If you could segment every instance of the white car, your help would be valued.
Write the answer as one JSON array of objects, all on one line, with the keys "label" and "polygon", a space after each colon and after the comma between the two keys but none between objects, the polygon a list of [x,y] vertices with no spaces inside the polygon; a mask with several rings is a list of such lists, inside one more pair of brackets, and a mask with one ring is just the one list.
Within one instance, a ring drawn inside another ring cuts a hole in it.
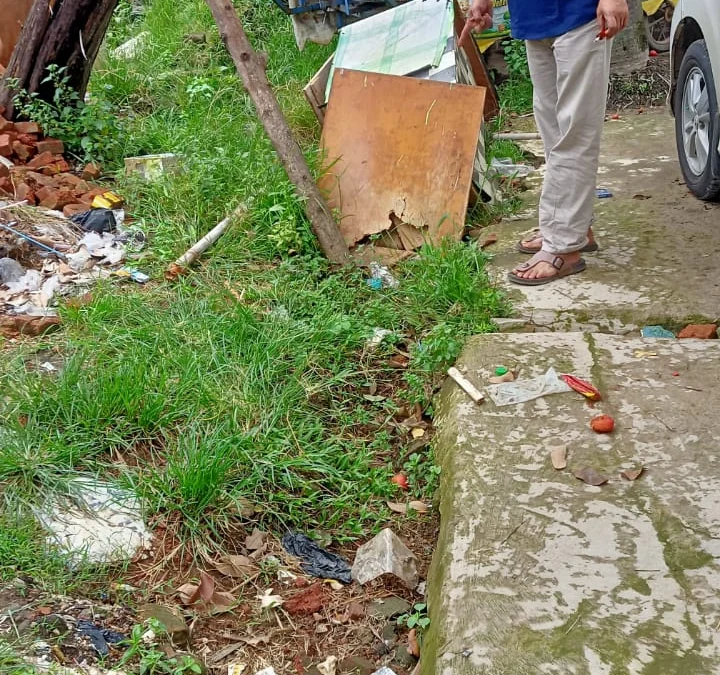
[{"label": "white car", "polygon": [[679,0],[674,13],[671,38],[671,69],[672,81],[669,100],[676,122],[676,139],[681,169],[687,185],[691,191],[701,199],[710,200],[720,199],[720,0]]}]

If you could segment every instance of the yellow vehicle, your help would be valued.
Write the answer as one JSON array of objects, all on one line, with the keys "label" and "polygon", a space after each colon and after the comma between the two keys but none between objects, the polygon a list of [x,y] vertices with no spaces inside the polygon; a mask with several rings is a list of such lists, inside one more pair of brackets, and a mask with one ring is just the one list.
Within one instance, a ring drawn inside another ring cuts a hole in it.
[{"label": "yellow vehicle", "polygon": [[670,36],[673,13],[678,0],[643,0],[642,6],[646,19],[646,31],[648,43],[651,48],[658,52],[665,52],[669,50],[670,46]]}]

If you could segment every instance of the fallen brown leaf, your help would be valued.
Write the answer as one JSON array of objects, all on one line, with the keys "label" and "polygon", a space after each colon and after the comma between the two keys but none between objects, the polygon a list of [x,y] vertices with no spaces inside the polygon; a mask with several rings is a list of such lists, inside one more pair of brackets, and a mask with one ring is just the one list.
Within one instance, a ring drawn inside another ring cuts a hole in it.
[{"label": "fallen brown leaf", "polygon": [[215,583],[212,577],[202,570],[200,576],[200,581],[198,584],[188,583],[181,586],[178,590],[178,594],[183,604],[188,606],[199,604],[202,608],[210,613],[220,613],[228,611],[236,601],[236,598],[230,593],[215,590]]},{"label": "fallen brown leaf", "polygon": [[399,514],[403,514],[403,515],[407,513],[407,505],[399,503],[387,501],[386,503],[389,509],[394,512]]},{"label": "fallen brown leaf", "polygon": [[246,537],[245,544],[245,548],[250,551],[254,551],[260,549],[264,544],[267,537],[266,533],[259,530],[260,529],[255,528],[252,533],[252,534]]},{"label": "fallen brown leaf", "polygon": [[578,479],[581,480],[587,484],[594,486],[601,486],[608,482],[609,478],[590,467],[585,467],[576,471],[572,474]]},{"label": "fallen brown leaf", "polygon": [[187,583],[179,587],[177,592],[183,605],[192,605],[200,599],[199,591],[199,587],[197,584]]},{"label": "fallen brown leaf", "polygon": [[408,367],[410,359],[403,355],[397,354],[388,359],[388,366],[395,369],[404,369]]},{"label": "fallen brown leaf", "polygon": [[557,470],[561,470],[567,467],[567,445],[559,445],[551,448],[550,455],[553,467]]},{"label": "fallen brown leaf", "polygon": [[498,242],[498,235],[494,233],[490,233],[486,238],[480,246],[481,249],[484,249]]},{"label": "fallen brown leaf", "polygon": [[416,629],[412,629],[408,635],[408,653],[416,658],[420,658],[420,648],[419,643],[417,637]]},{"label": "fallen brown leaf", "polygon": [[634,482],[645,472],[645,468],[641,466],[633,469],[628,469],[621,472],[621,477],[629,481]]},{"label": "fallen brown leaf", "polygon": [[253,561],[248,556],[233,555],[229,555],[221,562],[216,564],[217,571],[226,576],[234,578],[248,578],[257,569]]},{"label": "fallen brown leaf", "polygon": [[427,513],[431,507],[427,504],[421,501],[412,501],[408,504],[408,508],[418,513]]}]

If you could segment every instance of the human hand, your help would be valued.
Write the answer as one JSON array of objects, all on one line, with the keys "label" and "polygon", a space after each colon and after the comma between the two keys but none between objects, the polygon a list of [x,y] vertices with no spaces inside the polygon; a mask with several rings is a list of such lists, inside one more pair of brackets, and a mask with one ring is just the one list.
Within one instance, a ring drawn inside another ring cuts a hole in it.
[{"label": "human hand", "polygon": [[599,37],[606,39],[612,38],[625,28],[628,22],[629,16],[629,12],[627,0],[599,0],[597,8],[597,18],[600,29]]},{"label": "human hand", "polygon": [[466,26],[466,30],[484,30],[491,27],[493,22],[492,17],[493,0],[472,0],[469,10]]}]

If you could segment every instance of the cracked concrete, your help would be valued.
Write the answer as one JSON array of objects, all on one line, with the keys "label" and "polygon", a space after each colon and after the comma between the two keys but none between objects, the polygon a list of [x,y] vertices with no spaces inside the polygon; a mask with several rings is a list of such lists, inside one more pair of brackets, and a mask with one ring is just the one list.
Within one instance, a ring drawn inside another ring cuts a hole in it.
[{"label": "cracked concrete", "polygon": [[[439,403],[437,456],[442,469],[441,505],[442,529],[429,584],[432,628],[426,644],[425,675],[557,673],[579,675],[720,674],[720,460],[716,454],[715,420],[720,404],[720,341],[654,340],[577,332],[480,336],[470,340],[457,364],[481,390],[497,365],[520,366],[523,378],[539,375],[551,366],[595,382],[606,398],[593,409],[577,393],[559,394],[516,406],[497,408],[489,401],[477,407],[451,382],[447,382]],[[598,413],[612,414],[618,422],[615,434],[600,437],[589,429],[589,420]],[[574,478],[572,471],[587,465],[611,477],[608,484],[593,488]],[[568,470],[554,471],[549,458],[550,446],[559,442],[569,445]],[[640,466],[647,470],[634,484],[619,477],[622,470]]]},{"label": "cracked concrete", "polygon": [[[630,333],[647,324],[679,325],[689,319],[703,318],[713,320],[720,316],[720,281],[718,277],[718,254],[720,250],[720,205],[701,202],[691,195],[682,182],[676,155],[673,121],[663,109],[639,114],[630,113],[621,120],[606,123],[598,185],[612,190],[614,198],[597,200],[595,231],[602,250],[596,254],[587,254],[588,269],[585,273],[541,287],[517,287],[505,281],[505,273],[525,257],[515,252],[514,247],[523,234],[537,225],[534,207],[543,173],[539,171],[529,179],[530,191],[524,195],[528,205],[519,218],[509,219],[491,229],[499,235],[499,243],[492,249],[498,282],[507,289],[514,303],[516,315],[555,330],[599,330],[605,332]],[[541,142],[527,145],[536,155],[543,155]]]}]

